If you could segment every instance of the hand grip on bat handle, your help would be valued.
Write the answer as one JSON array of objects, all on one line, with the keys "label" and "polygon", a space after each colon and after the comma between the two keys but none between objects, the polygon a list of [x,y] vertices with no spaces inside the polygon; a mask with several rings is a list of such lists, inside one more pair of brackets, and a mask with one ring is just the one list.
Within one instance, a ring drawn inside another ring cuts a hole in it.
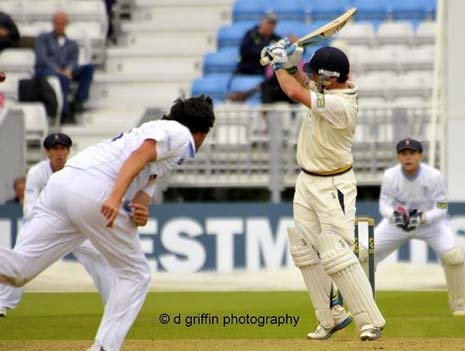
[{"label": "hand grip on bat handle", "polygon": [[[269,53],[268,51],[264,57],[260,59],[260,62],[262,66],[265,66],[269,64],[273,58]],[[291,44],[288,48],[287,46],[287,54],[288,56],[292,54],[296,50],[297,46],[295,44]]]}]

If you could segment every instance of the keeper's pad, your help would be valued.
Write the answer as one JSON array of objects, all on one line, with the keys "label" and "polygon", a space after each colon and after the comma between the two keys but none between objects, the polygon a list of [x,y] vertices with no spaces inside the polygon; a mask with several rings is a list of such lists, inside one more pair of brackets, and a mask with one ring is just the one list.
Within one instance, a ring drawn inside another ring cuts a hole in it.
[{"label": "keeper's pad", "polygon": [[324,232],[316,237],[316,244],[324,270],[335,282],[347,303],[356,323],[359,328],[367,324],[377,327],[384,327],[385,321],[374,300],[369,282],[358,260],[348,245],[341,236],[333,232]]},{"label": "keeper's pad", "polygon": [[330,299],[332,282],[329,276],[325,273],[317,254],[307,239],[294,228],[287,227],[290,247],[290,251],[296,266],[300,269],[314,308],[316,316],[319,322],[324,328],[328,329],[334,327],[334,321],[333,314],[330,308]]},{"label": "keeper's pad", "polygon": [[449,304],[452,311],[455,311],[458,305],[465,306],[465,270],[464,265],[465,257],[465,253],[463,248],[456,247],[447,251],[440,257],[443,265],[448,288]]}]

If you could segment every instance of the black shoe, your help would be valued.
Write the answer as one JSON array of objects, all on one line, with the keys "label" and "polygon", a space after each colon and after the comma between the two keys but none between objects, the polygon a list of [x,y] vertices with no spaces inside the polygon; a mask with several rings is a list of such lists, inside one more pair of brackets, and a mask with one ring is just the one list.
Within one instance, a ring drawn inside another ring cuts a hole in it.
[{"label": "black shoe", "polygon": [[75,114],[77,114],[85,112],[86,110],[83,103],[84,102],[76,101],[72,103],[71,108],[72,112]]}]

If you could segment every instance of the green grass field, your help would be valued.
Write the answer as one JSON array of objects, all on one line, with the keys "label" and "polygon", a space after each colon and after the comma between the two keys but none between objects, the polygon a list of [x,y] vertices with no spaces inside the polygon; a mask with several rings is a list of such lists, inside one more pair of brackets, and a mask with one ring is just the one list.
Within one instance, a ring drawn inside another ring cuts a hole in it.
[{"label": "green grass field", "polygon": [[[150,293],[136,322],[131,330],[124,350],[283,350],[349,350],[465,350],[465,318],[452,317],[447,306],[447,296],[445,292],[378,292],[377,299],[387,321],[382,340],[369,343],[358,342],[358,335],[352,325],[329,341],[314,342],[305,340],[306,333],[316,326],[309,298],[305,292],[188,292],[182,293]],[[83,350],[90,345],[98,326],[102,311],[101,303],[97,294],[75,293],[50,294],[45,293],[26,294],[17,310],[9,311],[8,317],[0,320],[0,350]],[[278,326],[274,324],[258,325],[259,321],[265,322],[265,315],[271,323],[271,316],[285,316],[286,314],[299,320]],[[237,318],[234,325],[223,325],[232,319],[231,315],[244,319],[249,315],[249,324],[239,324],[242,320]],[[164,312],[171,320],[166,324],[162,324],[159,319]],[[203,320],[192,318],[209,312]]]}]

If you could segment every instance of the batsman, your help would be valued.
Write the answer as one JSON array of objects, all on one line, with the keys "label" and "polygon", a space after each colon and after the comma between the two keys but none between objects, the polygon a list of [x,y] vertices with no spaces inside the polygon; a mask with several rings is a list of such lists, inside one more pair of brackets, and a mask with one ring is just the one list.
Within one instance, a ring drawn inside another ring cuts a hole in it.
[{"label": "batsman", "polygon": [[284,39],[263,51],[263,55],[271,56],[271,64],[282,89],[291,99],[308,107],[308,115],[304,118],[297,144],[297,161],[301,171],[297,179],[293,204],[295,227],[288,230],[291,253],[295,264],[301,271],[319,322],[315,331],[307,335],[309,339],[326,339],[349,324],[352,320],[337,300],[331,298],[335,283],[341,292],[359,329],[361,340],[374,340],[380,337],[385,321],[374,300],[368,279],[353,251],[356,192],[356,182],[352,166],[351,146],[356,124],[358,106],[356,85],[348,80],[350,67],[348,59],[344,52],[334,47],[323,47],[317,50],[301,72],[297,67],[302,55],[302,47],[292,47],[288,40]]}]

